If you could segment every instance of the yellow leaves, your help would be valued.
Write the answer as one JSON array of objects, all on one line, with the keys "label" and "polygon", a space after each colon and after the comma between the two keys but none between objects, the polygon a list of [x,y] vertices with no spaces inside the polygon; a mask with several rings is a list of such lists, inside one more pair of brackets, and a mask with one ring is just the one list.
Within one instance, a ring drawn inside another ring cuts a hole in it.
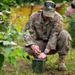
[{"label": "yellow leaves", "polygon": [[67,29],[69,24],[69,21],[68,23],[66,17],[63,22],[64,22],[64,28]]},{"label": "yellow leaves", "polygon": [[21,25],[20,24],[16,24],[15,27],[18,32],[21,32]]}]

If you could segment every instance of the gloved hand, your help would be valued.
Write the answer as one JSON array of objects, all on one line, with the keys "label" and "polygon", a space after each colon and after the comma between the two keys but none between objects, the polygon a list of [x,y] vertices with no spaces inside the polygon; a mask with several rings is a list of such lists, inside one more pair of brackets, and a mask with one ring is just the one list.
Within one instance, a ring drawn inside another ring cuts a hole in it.
[{"label": "gloved hand", "polygon": [[41,50],[40,50],[38,45],[32,45],[30,46],[34,53],[37,55],[41,53]]},{"label": "gloved hand", "polygon": [[46,48],[43,53],[42,51],[38,56],[38,58],[46,58],[47,55],[50,51],[50,49]]},{"label": "gloved hand", "polygon": [[42,53],[41,53],[36,57],[41,58],[46,58],[46,53],[45,55],[43,51]]}]

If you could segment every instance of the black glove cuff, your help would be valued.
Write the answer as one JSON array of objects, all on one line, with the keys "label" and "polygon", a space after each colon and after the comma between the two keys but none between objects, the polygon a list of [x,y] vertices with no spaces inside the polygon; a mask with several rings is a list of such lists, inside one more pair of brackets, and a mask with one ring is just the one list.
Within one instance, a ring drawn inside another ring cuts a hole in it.
[{"label": "black glove cuff", "polygon": [[72,2],[71,6],[74,10],[75,8],[75,6]]}]

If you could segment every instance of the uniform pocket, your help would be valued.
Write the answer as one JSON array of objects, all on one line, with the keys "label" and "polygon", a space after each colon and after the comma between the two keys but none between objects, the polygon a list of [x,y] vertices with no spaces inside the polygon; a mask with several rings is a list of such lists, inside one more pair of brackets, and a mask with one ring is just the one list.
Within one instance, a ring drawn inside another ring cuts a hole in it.
[{"label": "uniform pocket", "polygon": [[72,39],[70,35],[69,33],[69,35],[66,46],[67,46],[68,49],[71,49],[71,43]]},{"label": "uniform pocket", "polygon": [[35,24],[35,28],[38,29],[42,29],[42,27],[40,23],[36,21],[34,24]]}]

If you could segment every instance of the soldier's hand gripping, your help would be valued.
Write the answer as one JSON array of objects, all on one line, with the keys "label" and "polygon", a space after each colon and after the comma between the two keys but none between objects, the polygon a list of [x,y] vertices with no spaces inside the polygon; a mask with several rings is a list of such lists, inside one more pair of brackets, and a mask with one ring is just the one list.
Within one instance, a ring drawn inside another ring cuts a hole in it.
[{"label": "soldier's hand gripping", "polygon": [[36,55],[37,53],[37,55],[41,53],[41,52],[38,45],[31,45],[31,48]]},{"label": "soldier's hand gripping", "polygon": [[45,55],[43,51],[42,54],[41,52],[38,56],[38,58],[46,58],[46,53]]},{"label": "soldier's hand gripping", "polygon": [[50,51],[50,49],[46,48],[43,53],[42,51],[38,56],[38,58],[46,58],[47,55]]}]

